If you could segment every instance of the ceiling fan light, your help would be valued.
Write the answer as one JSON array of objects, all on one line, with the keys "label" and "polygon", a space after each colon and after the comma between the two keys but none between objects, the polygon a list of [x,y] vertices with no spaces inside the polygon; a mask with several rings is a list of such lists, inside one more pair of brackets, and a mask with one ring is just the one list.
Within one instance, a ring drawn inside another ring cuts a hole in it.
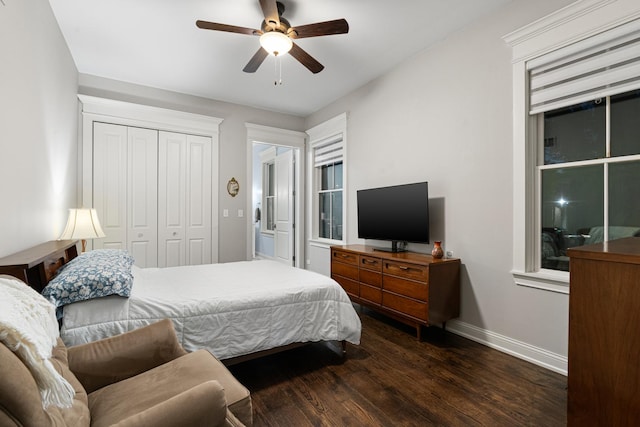
[{"label": "ceiling fan light", "polygon": [[266,32],[260,36],[260,43],[263,48],[271,55],[278,56],[286,54],[292,48],[293,44],[292,40],[289,37],[282,33],[277,31],[270,31]]}]

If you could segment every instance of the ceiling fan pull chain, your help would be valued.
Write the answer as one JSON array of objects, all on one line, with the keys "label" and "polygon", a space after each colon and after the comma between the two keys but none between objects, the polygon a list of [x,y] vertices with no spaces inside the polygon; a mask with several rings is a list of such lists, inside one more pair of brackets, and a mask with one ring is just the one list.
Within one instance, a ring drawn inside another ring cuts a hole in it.
[{"label": "ceiling fan pull chain", "polygon": [[274,84],[275,86],[282,85],[282,66],[281,62],[280,57],[279,55],[275,55],[274,70],[275,79],[274,80]]},{"label": "ceiling fan pull chain", "polygon": [[278,58],[279,57],[275,56],[274,63],[274,86],[277,86],[277,72],[278,74],[277,68],[278,62]]}]

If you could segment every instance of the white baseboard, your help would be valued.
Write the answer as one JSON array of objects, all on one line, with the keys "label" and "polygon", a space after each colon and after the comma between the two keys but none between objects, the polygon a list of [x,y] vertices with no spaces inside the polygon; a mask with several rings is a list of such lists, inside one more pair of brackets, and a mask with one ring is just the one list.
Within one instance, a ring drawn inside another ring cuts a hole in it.
[{"label": "white baseboard", "polygon": [[458,320],[451,320],[446,323],[446,329],[451,332],[485,345],[489,347],[500,351],[543,367],[566,376],[568,363],[567,357],[556,354],[543,349],[478,327]]},{"label": "white baseboard", "polygon": [[256,252],[253,259],[256,260],[274,260],[275,258],[271,256]]}]

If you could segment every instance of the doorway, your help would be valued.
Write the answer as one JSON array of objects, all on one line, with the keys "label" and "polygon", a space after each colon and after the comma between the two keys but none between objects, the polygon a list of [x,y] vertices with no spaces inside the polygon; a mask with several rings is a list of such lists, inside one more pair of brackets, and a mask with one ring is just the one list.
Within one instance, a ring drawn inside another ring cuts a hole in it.
[{"label": "doorway", "polygon": [[248,131],[247,146],[247,181],[251,183],[247,198],[248,211],[253,214],[247,216],[247,259],[272,259],[296,267],[304,268],[304,201],[304,195],[302,179],[304,175],[304,143],[306,134],[298,132],[247,124]]},{"label": "doorway", "polygon": [[252,184],[253,194],[252,198],[254,215],[253,238],[254,245],[253,252],[253,258],[262,258],[273,259],[288,265],[294,265],[295,255],[295,182],[294,178],[295,164],[294,149],[290,147],[276,146],[269,144],[253,143],[253,180]]}]

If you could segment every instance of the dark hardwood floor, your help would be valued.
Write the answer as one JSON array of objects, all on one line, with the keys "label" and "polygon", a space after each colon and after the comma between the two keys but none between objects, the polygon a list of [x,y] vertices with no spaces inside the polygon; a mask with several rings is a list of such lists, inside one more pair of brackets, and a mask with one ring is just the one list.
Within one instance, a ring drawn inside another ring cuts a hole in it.
[{"label": "dark hardwood floor", "polygon": [[414,330],[365,309],[360,316],[363,324],[361,345],[348,345],[348,357],[343,361],[336,351],[326,344],[318,343],[232,366],[230,370],[252,393],[255,426],[546,426],[566,426],[566,377],[437,328],[428,328],[423,334],[423,342],[415,340]]}]

